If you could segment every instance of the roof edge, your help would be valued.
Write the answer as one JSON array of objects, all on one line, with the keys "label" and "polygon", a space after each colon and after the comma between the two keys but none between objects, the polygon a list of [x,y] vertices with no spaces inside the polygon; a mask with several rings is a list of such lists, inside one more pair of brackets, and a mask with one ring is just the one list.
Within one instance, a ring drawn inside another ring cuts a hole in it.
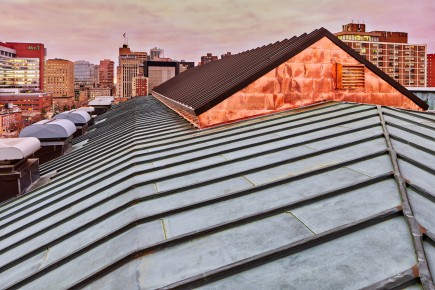
[{"label": "roof edge", "polygon": [[377,75],[424,110],[429,108],[428,104],[426,103],[393,79],[388,75],[361,55],[344,43],[328,30],[323,27],[310,33],[304,41],[289,52],[244,81],[237,84],[228,90],[219,97],[204,105],[194,110],[194,112],[197,116],[207,111],[226,99],[244,88],[251,83],[264,75],[277,66],[278,66],[295,56],[315,43],[324,37],[326,37],[334,43]]},{"label": "roof edge", "polygon": [[286,54],[282,56],[272,63],[255,73],[250,77],[231,88],[224,93],[218,98],[215,99],[199,108],[195,109],[195,114],[199,115],[207,111],[218,104],[237,92],[244,88],[248,85],[254,81],[258,79],[270,71],[274,68],[280,65],[289,59],[295,56],[319,40],[324,36],[323,30],[327,30],[322,27],[322,28],[315,30],[309,34],[303,34],[296,39],[295,43],[307,37],[305,40],[293,49],[292,49]]}]

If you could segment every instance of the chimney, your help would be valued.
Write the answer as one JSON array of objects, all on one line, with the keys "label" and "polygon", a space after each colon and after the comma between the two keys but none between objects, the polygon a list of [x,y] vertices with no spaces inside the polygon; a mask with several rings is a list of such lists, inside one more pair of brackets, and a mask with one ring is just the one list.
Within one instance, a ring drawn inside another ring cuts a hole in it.
[{"label": "chimney", "polygon": [[38,159],[29,157],[40,148],[40,141],[36,138],[6,138],[4,139],[0,139],[0,202],[3,202],[11,198],[24,194],[31,184],[39,179],[39,164]]},{"label": "chimney", "polygon": [[70,111],[66,111],[61,113],[54,116],[53,119],[57,120],[64,119],[68,120],[74,123],[76,130],[73,136],[73,138],[79,137],[79,136],[83,135],[86,131],[88,126],[88,122],[89,122],[91,118],[89,114],[86,112],[82,110],[72,110]]},{"label": "chimney", "polygon": [[95,108],[95,113],[96,115],[100,115],[104,113],[110,109],[114,100],[114,98],[109,96],[105,97],[104,96],[102,97],[98,97],[93,100],[89,102],[89,106],[91,106]]},{"label": "chimney", "polygon": [[95,121],[95,117],[98,116],[94,114],[95,110],[95,108],[93,107],[81,107],[76,110],[78,111],[83,111],[87,112],[90,116],[91,118],[89,122],[88,121],[88,126],[90,126],[94,125]]},{"label": "chimney", "polygon": [[20,137],[33,137],[38,138],[41,143],[41,148],[32,155],[35,158],[39,158],[39,163],[42,164],[61,156],[71,147],[71,142],[73,135],[76,131],[76,127],[74,123],[65,119],[59,119],[57,120],[43,120],[33,124],[23,129],[20,134]]}]

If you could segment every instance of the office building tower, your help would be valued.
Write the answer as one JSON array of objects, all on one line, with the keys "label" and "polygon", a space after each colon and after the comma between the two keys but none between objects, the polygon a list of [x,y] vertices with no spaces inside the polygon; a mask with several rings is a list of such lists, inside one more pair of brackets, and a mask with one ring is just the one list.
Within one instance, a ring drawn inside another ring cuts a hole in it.
[{"label": "office building tower", "polygon": [[119,65],[117,68],[117,93],[118,97],[123,98],[131,98],[133,91],[132,82],[134,77],[140,76],[144,76],[143,64],[147,59],[147,52],[132,52],[128,45],[124,44],[123,46],[119,48]]},{"label": "office building tower", "polygon": [[150,59],[151,61],[155,60],[157,61],[163,58],[164,58],[164,50],[160,48],[155,47],[151,49],[150,50]]},{"label": "office building tower", "polygon": [[435,54],[427,54],[427,87],[435,87]]},{"label": "office building tower", "polygon": [[145,77],[149,77],[148,84],[149,90],[151,90],[155,87],[170,79],[188,69],[194,67],[194,62],[176,61],[144,61],[144,69]]},{"label": "office building tower", "polygon": [[74,63],[68,60],[60,59],[50,59],[46,61],[45,70],[45,92],[52,92],[53,98],[60,97],[70,97],[74,96]]},{"label": "office building tower", "polygon": [[335,34],[338,38],[344,42],[374,64],[401,84],[407,87],[426,87],[426,44],[412,44],[408,43],[408,34],[404,32],[374,31],[366,32],[365,24],[350,23],[343,26],[341,32]]},{"label": "office building tower", "polygon": [[83,88],[90,88],[95,87],[96,83],[95,82],[95,65],[90,63],[90,62],[82,60],[79,60],[74,62],[74,88],[78,89]]},{"label": "office building tower", "polygon": [[136,76],[138,77],[134,77],[132,81],[132,86],[133,90],[132,93],[132,97],[141,96],[145,96],[149,94],[148,89],[148,78],[147,78],[143,76]]},{"label": "office building tower", "polygon": [[4,90],[5,89],[17,88],[24,92],[44,90],[44,63],[46,52],[43,44],[37,43],[24,43],[0,42],[0,89]]},{"label": "office building tower", "polygon": [[99,83],[100,87],[109,87],[109,88],[113,87],[114,83],[114,61],[113,61],[109,59],[105,59],[100,61],[99,70]]},{"label": "office building tower", "polygon": [[98,87],[100,82],[99,73],[99,65],[94,65],[94,87]]}]

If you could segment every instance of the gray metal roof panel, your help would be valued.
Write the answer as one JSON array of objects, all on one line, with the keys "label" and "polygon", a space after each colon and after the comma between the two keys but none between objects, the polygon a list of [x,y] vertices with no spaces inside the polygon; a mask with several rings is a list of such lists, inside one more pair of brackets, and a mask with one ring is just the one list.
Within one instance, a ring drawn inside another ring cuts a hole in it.
[{"label": "gray metal roof panel", "polygon": [[[326,285],[342,288],[370,286],[392,281],[398,285],[415,283],[412,268],[418,263],[402,209],[401,195],[394,178],[392,164],[379,114],[385,111],[386,126],[408,189],[408,196],[418,222],[428,230],[423,239],[430,242],[434,225],[431,211],[434,174],[430,166],[432,141],[426,119],[423,135],[419,133],[421,115],[417,113],[404,125],[401,111],[364,105],[339,103],[315,106],[305,111],[295,110],[204,130],[197,130],[152,97],[140,97],[127,102],[104,114],[105,122],[95,125],[91,135],[80,138],[82,145],[73,152],[43,165],[42,172],[56,172],[55,178],[45,185],[20,198],[0,206],[0,283],[20,288],[67,287],[157,287],[174,284],[184,287],[244,287],[249,282],[269,288],[292,284],[321,288]],[[429,263],[432,252],[425,241]],[[317,275],[305,280],[307,271]]]},{"label": "gray metal roof panel", "polygon": [[249,288],[253,281],[258,289],[279,288],[289,284],[296,289],[359,289],[372,284],[378,281],[395,275],[413,266],[416,261],[412,255],[413,251],[410,239],[403,239],[403,235],[406,236],[408,230],[404,218],[396,218],[317,246],[309,250],[303,251],[264,265],[227,278],[201,288],[205,289],[238,288]]}]

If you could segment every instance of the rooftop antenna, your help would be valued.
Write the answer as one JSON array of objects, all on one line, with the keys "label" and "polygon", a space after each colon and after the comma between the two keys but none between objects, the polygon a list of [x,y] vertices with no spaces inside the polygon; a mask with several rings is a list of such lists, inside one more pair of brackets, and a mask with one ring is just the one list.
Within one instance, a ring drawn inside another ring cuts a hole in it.
[{"label": "rooftop antenna", "polygon": [[123,36],[124,40],[124,44],[128,44],[126,40],[126,33],[124,33]]}]

